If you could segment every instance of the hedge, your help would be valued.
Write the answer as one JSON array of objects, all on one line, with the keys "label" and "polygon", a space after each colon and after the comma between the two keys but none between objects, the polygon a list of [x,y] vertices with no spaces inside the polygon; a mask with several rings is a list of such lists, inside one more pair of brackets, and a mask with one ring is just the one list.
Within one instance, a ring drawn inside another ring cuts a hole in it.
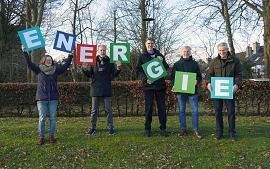
[{"label": "hedge", "polygon": [[[15,116],[25,116],[34,117],[38,116],[35,99],[36,85],[35,83],[0,83],[0,90],[1,98],[0,102],[1,106],[0,111],[0,117]],[[256,82],[248,80],[244,80],[241,85],[239,90],[236,94],[236,112],[240,115],[253,115],[270,116],[270,82]],[[58,110],[58,116],[89,116],[91,108],[90,89],[90,82],[59,82],[59,90],[60,94]],[[112,81],[113,91],[113,99],[112,97],[113,112],[115,116],[139,116],[144,114],[144,95],[142,89],[142,85],[140,81]],[[200,105],[199,110],[201,114],[214,115],[212,104],[207,91],[205,81],[203,81],[201,86],[199,89],[200,97]],[[175,96],[171,89],[171,83],[167,80],[166,102],[168,115],[172,115],[177,113],[178,109]],[[105,112],[103,106],[101,103],[101,112]],[[156,106],[154,106],[154,114],[157,114]]]}]

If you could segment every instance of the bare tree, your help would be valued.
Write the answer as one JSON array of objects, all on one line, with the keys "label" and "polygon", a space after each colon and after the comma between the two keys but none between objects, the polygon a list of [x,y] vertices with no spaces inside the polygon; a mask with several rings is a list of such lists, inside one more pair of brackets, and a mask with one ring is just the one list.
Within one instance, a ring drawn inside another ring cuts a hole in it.
[{"label": "bare tree", "polygon": [[260,15],[258,16],[263,18],[264,28],[264,66],[265,70],[264,75],[265,78],[269,78],[270,76],[270,68],[269,64],[270,52],[270,15],[270,1],[268,0],[257,1],[243,0],[246,5],[255,11]]}]

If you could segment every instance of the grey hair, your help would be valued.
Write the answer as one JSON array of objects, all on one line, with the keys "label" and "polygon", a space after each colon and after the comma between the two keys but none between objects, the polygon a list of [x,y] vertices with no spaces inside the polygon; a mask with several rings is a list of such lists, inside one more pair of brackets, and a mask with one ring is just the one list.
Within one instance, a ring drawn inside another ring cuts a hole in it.
[{"label": "grey hair", "polygon": [[181,52],[183,49],[189,49],[191,52],[191,47],[189,46],[184,46],[181,48]]},{"label": "grey hair", "polygon": [[223,47],[227,49],[229,49],[228,44],[226,42],[222,42],[218,44],[217,47],[217,48],[222,47]]},{"label": "grey hair", "polygon": [[103,48],[106,50],[106,45],[102,44],[103,45],[99,45],[98,48],[98,49]]}]

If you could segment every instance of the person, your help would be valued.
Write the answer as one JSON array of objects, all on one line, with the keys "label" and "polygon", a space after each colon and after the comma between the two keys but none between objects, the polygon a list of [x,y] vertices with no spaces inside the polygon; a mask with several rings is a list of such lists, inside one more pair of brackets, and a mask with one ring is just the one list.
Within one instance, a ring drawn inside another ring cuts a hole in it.
[{"label": "person", "polygon": [[202,138],[202,137],[199,132],[199,123],[198,102],[198,85],[201,81],[202,80],[202,76],[200,70],[199,65],[193,58],[191,54],[191,49],[189,46],[185,46],[181,48],[181,52],[182,56],[181,57],[173,66],[172,72],[171,74],[172,84],[174,84],[176,71],[187,72],[196,73],[195,88],[195,93],[193,94],[180,93],[176,93],[176,97],[178,102],[179,111],[180,129],[179,136],[185,136],[189,133],[187,131],[186,120],[186,103],[189,98],[190,107],[192,115],[192,123],[193,137],[200,139]]},{"label": "person", "polygon": [[49,114],[50,126],[49,140],[51,144],[55,144],[56,115],[58,103],[59,95],[57,81],[57,77],[65,71],[70,66],[73,56],[72,54],[69,54],[66,63],[61,66],[56,67],[52,58],[49,54],[42,57],[38,65],[34,64],[31,60],[27,52],[25,52],[25,48],[26,47],[22,46],[23,54],[25,60],[29,68],[36,74],[38,78],[37,85],[36,96],[37,106],[39,114],[39,126],[38,124],[39,139],[37,143],[39,145],[43,145],[45,142],[45,122],[47,113]]},{"label": "person", "polygon": [[[238,59],[229,52],[228,44],[224,42],[220,43],[219,43],[217,47],[218,51],[218,56],[211,61],[209,67],[209,69],[207,73],[207,81],[209,82],[207,85],[208,90],[211,92],[211,77],[233,77],[234,79],[233,86],[233,90],[234,94],[238,89],[241,81],[241,65],[239,59]],[[224,102],[227,108],[228,114],[229,133],[232,140],[234,141],[236,140],[235,119],[235,98],[232,99],[212,99],[215,111],[216,123],[216,139],[220,140],[219,139],[223,138],[223,127],[224,129],[223,121],[223,117],[222,112],[223,108],[223,104]]]},{"label": "person", "polygon": [[111,103],[112,91],[112,86],[111,82],[113,77],[117,77],[121,71],[120,66],[121,68],[121,62],[117,61],[116,62],[116,67],[114,63],[110,63],[110,59],[106,54],[106,46],[101,44],[98,48],[98,54],[96,57],[96,65],[94,66],[87,65],[85,62],[82,66],[83,73],[88,77],[92,79],[91,84],[90,94],[92,98],[91,121],[91,126],[88,131],[89,136],[90,135],[94,135],[96,131],[96,127],[97,117],[99,113],[99,103],[100,99],[104,99],[105,111],[108,125],[109,135],[114,135],[115,133],[113,122],[112,107]]},{"label": "person", "polygon": [[143,54],[139,57],[138,62],[136,67],[136,71],[138,78],[138,79],[142,80],[143,84],[143,88],[145,100],[145,136],[150,138],[151,134],[151,124],[152,120],[153,104],[154,96],[155,96],[157,104],[158,109],[158,113],[160,125],[160,134],[163,136],[167,137],[169,136],[167,131],[166,130],[166,126],[167,118],[165,102],[166,86],[165,79],[164,77],[154,82],[148,79],[142,67],[143,64],[153,59],[153,58],[157,58],[161,60],[164,67],[167,70],[169,66],[168,65],[166,61],[164,56],[160,53],[160,51],[154,48],[154,42],[152,38],[147,38],[145,44],[146,45],[146,49]]}]

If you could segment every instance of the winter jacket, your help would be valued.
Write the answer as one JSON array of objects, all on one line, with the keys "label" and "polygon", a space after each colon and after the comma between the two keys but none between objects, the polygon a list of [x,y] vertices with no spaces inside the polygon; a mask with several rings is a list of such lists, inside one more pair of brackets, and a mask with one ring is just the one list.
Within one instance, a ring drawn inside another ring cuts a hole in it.
[{"label": "winter jacket", "polygon": [[176,70],[177,71],[185,72],[196,73],[197,86],[196,84],[195,89],[195,94],[197,94],[198,86],[198,85],[201,81],[202,80],[202,76],[200,71],[199,64],[190,56],[189,58],[185,58],[181,57],[180,60],[176,62],[173,66],[172,73],[171,72],[171,77],[172,85],[174,85],[175,77]]},{"label": "winter jacket", "polygon": [[[150,54],[146,51],[139,57],[138,62],[136,67],[136,71],[138,79],[143,81],[143,90],[159,90],[166,89],[165,77],[164,79],[164,77],[156,81],[151,84],[148,84],[147,81],[147,77],[142,67],[143,64],[153,59],[153,58],[157,58],[157,56],[161,56],[163,59],[162,63],[165,69],[167,70],[169,67],[165,59],[165,58],[158,50],[154,49],[154,53],[152,54]],[[151,55],[153,56],[154,54],[154,57],[151,57]]]},{"label": "winter jacket", "polygon": [[58,100],[59,96],[57,81],[57,77],[65,71],[66,71],[69,66],[70,66],[73,56],[71,55],[68,56],[68,58],[67,62],[63,65],[59,67],[56,68],[55,72],[51,75],[47,75],[43,72],[41,70],[37,65],[33,63],[29,57],[27,52],[24,52],[23,55],[26,62],[28,66],[38,77],[37,85],[36,98],[37,101],[42,100]]},{"label": "winter jacket", "polygon": [[237,84],[239,87],[241,80],[241,64],[238,58],[235,57],[230,54],[230,52],[228,52],[228,54],[227,59],[222,60],[220,55],[219,55],[210,62],[209,68],[206,78],[209,83],[211,79],[211,77],[234,77],[234,84]]},{"label": "winter jacket", "polygon": [[[120,72],[120,70],[118,70],[115,68],[115,64],[111,63],[110,64],[110,60],[108,56],[105,56],[102,58],[98,55],[96,59],[96,64],[95,66],[91,66],[89,70],[87,70],[83,69],[83,73],[88,77],[91,78],[91,86],[90,93],[92,97],[111,97],[112,95],[112,87],[111,82],[113,78],[118,76]],[[102,65],[102,61],[103,59],[103,63]]]}]

